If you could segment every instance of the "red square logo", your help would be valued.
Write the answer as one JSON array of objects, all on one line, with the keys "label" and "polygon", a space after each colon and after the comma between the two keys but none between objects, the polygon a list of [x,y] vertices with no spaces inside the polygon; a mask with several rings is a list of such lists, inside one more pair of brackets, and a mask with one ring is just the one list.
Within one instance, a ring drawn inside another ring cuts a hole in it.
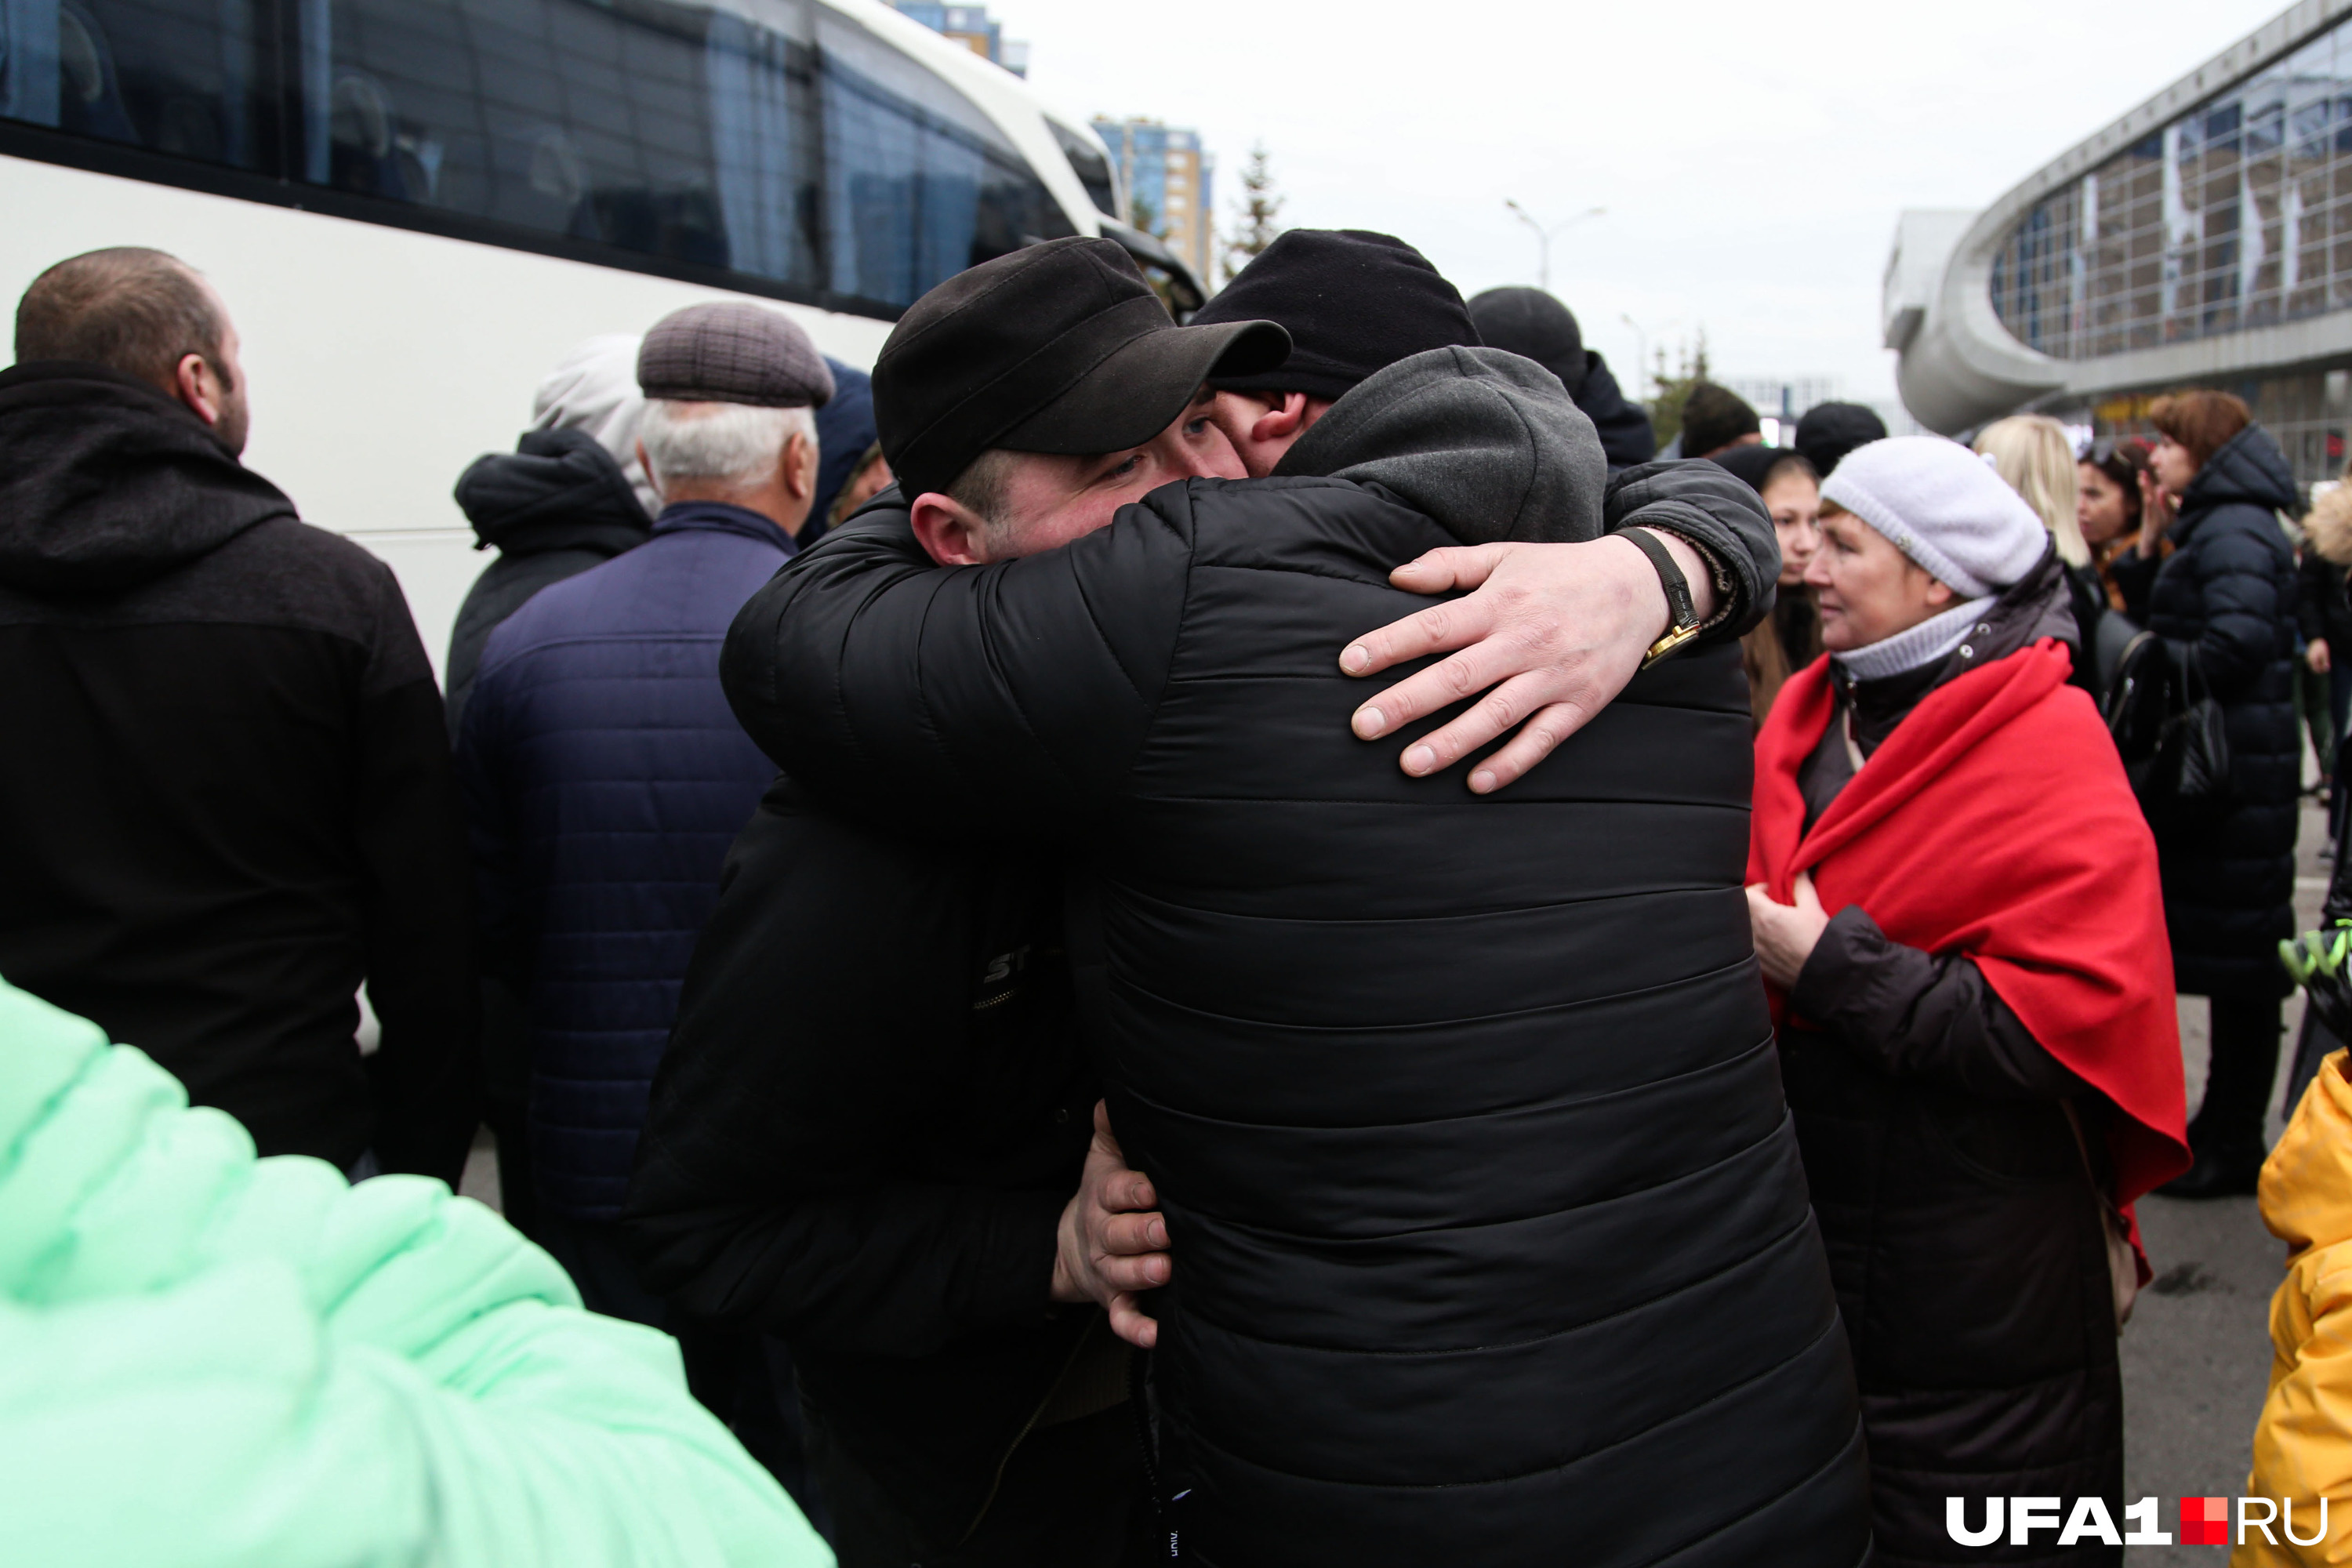
[{"label": "red square logo", "polygon": [[2184,1544],[2229,1545],[2230,1503],[2225,1497],[2208,1498],[2184,1498],[2180,1500],[2180,1541]]}]

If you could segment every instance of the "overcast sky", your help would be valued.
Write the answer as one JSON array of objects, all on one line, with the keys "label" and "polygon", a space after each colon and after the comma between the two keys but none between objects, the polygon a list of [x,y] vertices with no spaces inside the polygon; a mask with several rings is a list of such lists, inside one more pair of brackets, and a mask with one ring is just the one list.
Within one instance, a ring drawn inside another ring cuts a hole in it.
[{"label": "overcast sky", "polygon": [[2254,29],[2282,7],[2189,0],[1972,0],[1959,5],[1904,0],[1799,0],[1779,6],[1691,0],[1519,4],[1503,0],[1193,1],[1179,5],[1099,0],[994,0],[1008,36],[1031,42],[1033,85],[1076,115],[1147,116],[1200,129],[1215,158],[1220,228],[1229,226],[1247,149],[1261,139],[1272,155],[1287,226],[1370,226],[1417,244],[1465,291],[1536,280],[1536,241],[1503,205],[1512,196],[1549,223],[1597,205],[1608,210],[1552,242],[1552,283],[1633,392],[1633,319],[1657,342],[1677,342],[1703,323],[1719,374],[1837,375],[1853,396],[1893,396],[1892,358],[1878,344],[1879,283],[1898,212],[1906,207],[1980,207],[2065,149]]}]

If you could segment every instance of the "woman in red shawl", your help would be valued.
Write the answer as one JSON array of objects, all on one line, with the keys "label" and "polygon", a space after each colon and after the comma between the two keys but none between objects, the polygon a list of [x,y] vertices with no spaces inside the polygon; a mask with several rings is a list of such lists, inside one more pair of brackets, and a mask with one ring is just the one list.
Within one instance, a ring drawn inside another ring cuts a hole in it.
[{"label": "woman in red shawl", "polygon": [[[2186,1166],[2181,1069],[2155,847],[2090,698],[2067,684],[2074,630],[2060,562],[2040,521],[1977,457],[1942,439],[1906,437],[1858,448],[1823,487],[1822,546],[1809,567],[1829,654],[1790,679],[1759,739],[1748,891],[1759,953],[1780,1029],[1784,1079],[1856,1363],[1871,1456],[1879,1559],[1884,1564],[2119,1562],[2122,1418],[2109,1237],[2127,1233],[2130,1201]],[[2024,1495],[2105,1500],[1997,1554],[1952,1538],[1946,1500],[1963,1499],[1966,1530],[1982,1529],[1987,1498]],[[2121,1285],[2136,1289],[2146,1262],[2125,1251]]]}]

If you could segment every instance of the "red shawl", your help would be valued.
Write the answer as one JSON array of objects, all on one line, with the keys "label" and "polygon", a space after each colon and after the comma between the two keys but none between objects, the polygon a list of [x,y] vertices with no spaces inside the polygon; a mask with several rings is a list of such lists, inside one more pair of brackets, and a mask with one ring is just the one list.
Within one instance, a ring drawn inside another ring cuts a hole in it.
[{"label": "red shawl", "polygon": [[[2184,1093],[2171,967],[2154,843],[2105,730],[2086,694],[2065,684],[2072,660],[2062,646],[2048,639],[1943,684],[1904,718],[1807,834],[1797,771],[1821,742],[1834,712],[1826,658],[1789,679],[1758,740],[1748,881],[1791,903],[1794,877],[1809,868],[1829,913],[1859,903],[1892,940],[1929,952],[1967,953],[2044,1049],[2100,1091],[2123,1113],[2110,1121],[2116,1203],[2126,1204],[2187,1168]],[[1775,1022],[1786,1015],[1786,995],[1771,990]]]}]

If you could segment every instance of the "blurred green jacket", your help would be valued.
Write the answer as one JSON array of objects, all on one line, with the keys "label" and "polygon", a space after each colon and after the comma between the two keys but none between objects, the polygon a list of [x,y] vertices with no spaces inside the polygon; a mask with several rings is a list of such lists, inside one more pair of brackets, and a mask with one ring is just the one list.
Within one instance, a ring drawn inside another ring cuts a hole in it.
[{"label": "blurred green jacket", "polygon": [[110,1045],[96,1026],[0,983],[0,1561],[30,1564],[270,1568],[374,1565],[766,1565],[829,1568],[832,1555],[773,1481],[687,1393],[675,1342],[656,1331],[586,1313],[562,1269],[488,1209],[424,1177],[385,1176],[352,1188],[329,1164],[304,1157],[257,1159],[249,1136],[224,1112],[188,1109],[181,1085],[135,1048]]}]

